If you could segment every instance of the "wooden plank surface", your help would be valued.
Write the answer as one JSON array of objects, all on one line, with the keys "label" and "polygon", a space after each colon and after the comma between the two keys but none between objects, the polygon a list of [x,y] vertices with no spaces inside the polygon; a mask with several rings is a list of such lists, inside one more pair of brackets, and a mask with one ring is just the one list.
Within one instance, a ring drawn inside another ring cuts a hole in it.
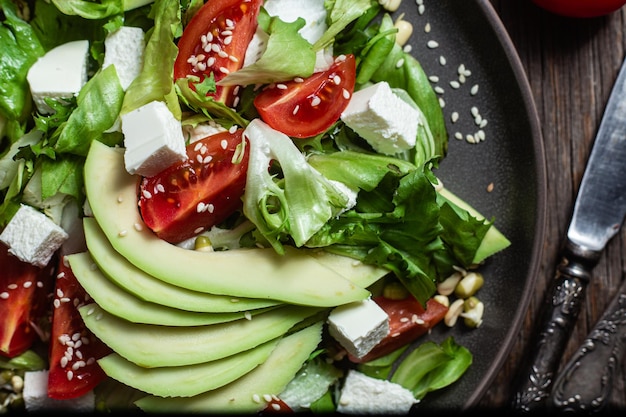
[{"label": "wooden plank surface", "polygon": [[[595,135],[613,84],[624,57],[626,42],[626,8],[604,17],[589,19],[576,19],[560,17],[541,10],[529,0],[490,0],[508,31],[524,66],[536,104],[544,141],[547,175],[547,229],[538,281],[523,328],[506,362],[480,403],[483,407],[506,407],[512,392],[511,384],[525,351],[531,348],[529,340],[548,286],[553,278],[556,264],[560,261],[559,250],[565,236],[577,191]],[[599,318],[622,281],[626,267],[626,232],[623,230],[610,242],[594,271],[593,279],[587,290],[585,304],[563,358],[562,367]],[[616,375],[609,404],[612,408],[626,409],[626,367],[623,362]]]}]

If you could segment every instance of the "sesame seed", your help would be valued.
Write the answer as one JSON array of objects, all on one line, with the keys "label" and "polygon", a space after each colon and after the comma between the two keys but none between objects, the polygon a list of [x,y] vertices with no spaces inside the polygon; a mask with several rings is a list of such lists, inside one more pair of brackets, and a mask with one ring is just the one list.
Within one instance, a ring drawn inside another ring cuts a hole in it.
[{"label": "sesame seed", "polygon": [[8,299],[9,297],[9,293],[7,292],[4,292],[0,293],[0,298],[3,299]]},{"label": "sesame seed", "polygon": [[396,333],[392,333],[391,336],[392,337],[394,338],[399,336],[400,334],[400,332],[394,332]]},{"label": "sesame seed", "polygon": [[203,145],[202,142],[198,142],[194,147],[194,152],[196,152],[200,150],[200,147],[201,149]]},{"label": "sesame seed", "polygon": [[209,203],[206,208],[206,209],[209,213],[213,213],[215,208],[213,204]]},{"label": "sesame seed", "polygon": [[437,41],[431,40],[427,42],[427,47],[431,49],[437,48],[439,45]]},{"label": "sesame seed", "polygon": [[127,230],[121,230],[118,234],[119,237],[125,237],[127,234]]},{"label": "sesame seed", "polygon": [[225,74],[229,74],[230,71],[225,67],[221,67],[220,66],[219,71]]},{"label": "sesame seed", "polygon": [[145,190],[143,190],[142,193],[143,197],[147,199],[149,199],[153,196],[152,195],[149,191]]},{"label": "sesame seed", "polygon": [[228,53],[222,50],[221,49],[218,53],[218,56],[222,58],[228,58]]},{"label": "sesame seed", "polygon": [[485,119],[483,119],[480,124],[479,126],[480,128],[484,128],[487,124],[487,120]]},{"label": "sesame seed", "polygon": [[65,272],[62,272],[57,275],[57,279],[60,279],[65,277]]},{"label": "sesame seed", "polygon": [[472,107],[471,107],[470,111],[473,117],[476,117],[479,113],[478,108],[474,106]]},{"label": "sesame seed", "polygon": [[208,155],[201,161],[203,164],[207,164],[211,162],[213,158],[212,155]]},{"label": "sesame seed", "polygon": [[201,227],[199,227],[195,229],[194,232],[195,233],[197,234],[202,232],[203,230],[203,228]]},{"label": "sesame seed", "polygon": [[60,360],[59,362],[62,368],[66,367],[69,361],[67,357],[63,356]]},{"label": "sesame seed", "polygon": [[266,402],[271,402],[272,400],[272,398],[270,394],[265,394],[264,393],[263,398]]},{"label": "sesame seed", "polygon": [[345,99],[350,99],[350,92],[346,89],[345,88],[342,90],[342,94]]},{"label": "sesame seed", "polygon": [[224,40],[224,44],[227,45],[229,45],[232,41],[233,37],[231,36],[227,36]]},{"label": "sesame seed", "polygon": [[313,107],[317,106],[321,103],[321,99],[317,96],[313,96],[312,100],[311,98],[311,103],[310,103]]},{"label": "sesame seed", "polygon": [[423,15],[425,11],[425,6],[422,4],[421,3],[418,7],[418,13],[421,15]]},{"label": "sesame seed", "polygon": [[142,224],[138,223],[134,223],[134,229],[137,231],[142,231],[143,229],[143,228]]},{"label": "sesame seed", "polygon": [[272,407],[275,411],[279,411],[281,407],[280,406],[278,403],[272,403]]},{"label": "sesame seed", "polygon": [[228,144],[227,140],[224,139],[220,142],[221,148],[225,150],[227,148]]},{"label": "sesame seed", "polygon": [[54,299],[53,304],[53,305],[55,308],[59,308],[60,307],[60,303],[59,299]]},{"label": "sesame seed", "polygon": [[297,77],[292,80],[297,83],[301,83],[305,80],[301,77]]},{"label": "sesame seed", "polygon": [[426,24],[424,28],[424,32],[426,33],[430,33],[431,31],[431,27],[430,23],[426,23]]},{"label": "sesame seed", "polygon": [[64,292],[60,289],[57,289],[56,292],[57,297],[61,298],[62,297],[64,296]]},{"label": "sesame seed", "polygon": [[236,56],[230,55],[229,54],[228,59],[231,61],[236,63],[240,62],[238,58]]},{"label": "sesame seed", "polygon": [[197,205],[196,210],[197,213],[201,213],[203,212],[205,208],[205,204],[203,202],[199,202]]},{"label": "sesame seed", "polygon": [[252,398],[255,403],[259,403],[261,402],[260,397],[258,394],[253,394]]},{"label": "sesame seed", "polygon": [[68,380],[70,381],[74,378],[72,377],[74,376],[72,371],[70,371],[72,370],[68,371],[66,375]]},{"label": "sesame seed", "polygon": [[164,186],[160,183],[156,185],[156,188],[158,192],[165,192],[165,190]]},{"label": "sesame seed", "polygon": [[439,104],[441,108],[444,108],[445,106],[445,102],[443,98],[439,97]]},{"label": "sesame seed", "polygon": [[442,94],[444,93],[444,89],[442,87],[438,86],[436,86],[435,88],[434,86],[434,91],[438,94]]},{"label": "sesame seed", "polygon": [[404,64],[404,58],[402,58],[397,61],[395,66],[397,67],[395,68],[401,68]]},{"label": "sesame seed", "polygon": [[487,190],[487,192],[492,192],[494,188],[494,184],[492,181],[489,185],[488,183]]},{"label": "sesame seed", "polygon": [[455,89],[461,88],[460,87],[460,83],[457,81],[451,81],[450,84],[451,87]]},{"label": "sesame seed", "polygon": [[209,58],[206,63],[209,67],[214,65],[216,61],[216,58],[214,57],[209,57]]},{"label": "sesame seed", "polygon": [[428,77],[429,81],[433,82],[434,83],[440,82],[439,81],[439,77],[434,75]]},{"label": "sesame seed", "polygon": [[335,85],[339,85],[341,82],[341,77],[339,75],[335,75],[333,78],[333,82]]},{"label": "sesame seed", "polygon": [[344,62],[346,60],[346,56],[344,54],[340,54],[342,55],[337,56],[335,60],[336,63],[340,62]]},{"label": "sesame seed", "polygon": [[276,88],[283,90],[286,90],[288,87],[284,84],[280,83],[276,85]]},{"label": "sesame seed", "polygon": [[10,284],[7,287],[7,288],[12,290],[13,289],[19,288],[18,287],[18,285],[14,283]]},{"label": "sesame seed", "polygon": [[478,92],[479,87],[478,84],[476,84],[472,86],[470,92],[471,95],[476,95]]},{"label": "sesame seed", "polygon": [[454,135],[455,138],[459,140],[462,140],[463,139],[463,135],[459,132],[456,132]]},{"label": "sesame seed", "polygon": [[123,198],[120,194],[117,198],[117,202],[120,203],[124,202],[123,201]]},{"label": "sesame seed", "polygon": [[227,28],[232,28],[230,29],[234,28],[234,24],[235,25],[233,20],[227,18],[225,21]]},{"label": "sesame seed", "polygon": [[440,65],[445,66],[447,62],[445,57],[440,55],[439,60]]},{"label": "sesame seed", "polygon": [[298,105],[296,105],[293,110],[292,113],[294,115],[296,115],[298,113],[300,106]]},{"label": "sesame seed", "polygon": [[458,121],[459,117],[459,113],[457,112],[453,112],[451,115],[451,121],[454,123]]},{"label": "sesame seed", "polygon": [[23,283],[23,287],[26,288],[30,288],[32,285],[32,281],[27,281]]},{"label": "sesame seed", "polygon": [[410,53],[412,49],[412,46],[410,44],[406,44],[403,48],[403,51],[406,53]]}]

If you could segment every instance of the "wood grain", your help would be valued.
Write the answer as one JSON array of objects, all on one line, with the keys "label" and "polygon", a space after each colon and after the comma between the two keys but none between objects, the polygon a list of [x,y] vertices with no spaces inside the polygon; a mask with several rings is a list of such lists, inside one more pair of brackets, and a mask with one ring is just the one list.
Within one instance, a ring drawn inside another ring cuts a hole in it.
[{"label": "wood grain", "polygon": [[[524,353],[532,348],[529,341],[543,301],[546,290],[554,276],[555,267],[559,260],[559,251],[568,227],[574,201],[592,144],[614,81],[625,56],[626,36],[626,8],[604,17],[589,19],[575,19],[556,16],[540,9],[529,0],[490,0],[500,17],[516,48],[528,77],[542,129],[546,159],[547,179],[547,228],[539,276],[523,328],[507,360],[479,405],[486,408],[499,408],[508,406],[512,382]],[[560,367],[570,358],[602,313],[622,281],[626,267],[626,232],[624,228],[608,245],[594,271],[594,277],[587,290],[586,300]],[[609,406],[618,409],[626,410],[626,367],[623,363],[617,373]]]}]

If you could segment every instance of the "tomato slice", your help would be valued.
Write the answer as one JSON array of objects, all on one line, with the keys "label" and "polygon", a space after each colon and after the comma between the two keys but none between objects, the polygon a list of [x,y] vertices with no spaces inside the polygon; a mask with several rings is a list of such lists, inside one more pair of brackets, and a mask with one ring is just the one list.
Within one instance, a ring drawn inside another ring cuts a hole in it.
[{"label": "tomato slice", "polygon": [[336,58],[334,63],[327,71],[316,73],[303,80],[296,80],[269,86],[257,95],[254,101],[254,105],[262,119],[274,129],[282,132],[291,137],[302,138],[314,136],[328,130],[339,118],[342,112],[348,104],[354,90],[356,66],[354,56],[350,54]]},{"label": "tomato slice", "polygon": [[[258,14],[263,0],[209,0],[201,7],[186,26],[178,43],[179,52],[174,64],[174,79],[185,78],[190,75],[199,77],[201,82],[212,75],[216,83],[229,73],[240,69],[243,64],[247,48],[256,30]],[[219,102],[232,106],[238,89],[234,86],[216,86],[216,90],[207,94]]]},{"label": "tomato slice", "polygon": [[97,386],[107,376],[96,361],[111,352],[110,348],[98,339],[85,325],[77,309],[92,302],[89,296],[78,282],[71,269],[61,260],[58,266],[53,305],[52,330],[50,339],[49,356],[50,367],[48,381],[48,397],[56,399],[69,399],[82,396]]},{"label": "tomato slice", "polygon": [[8,247],[0,242],[0,315],[2,319],[0,323],[0,355],[12,358],[29,349],[38,338],[38,330],[43,328],[48,310],[48,295],[51,291],[54,281],[52,275],[55,270],[51,267],[41,268],[22,261],[8,252]]},{"label": "tomato slice", "polygon": [[188,160],[173,165],[153,177],[143,178],[140,184],[139,207],[145,224],[162,239],[172,243],[177,243],[194,236],[223,221],[243,205],[241,198],[244,192],[249,155],[247,140],[242,138],[243,129],[239,129],[232,133],[227,131],[208,136],[187,146]]},{"label": "tomato slice", "polygon": [[426,304],[426,310],[412,295],[402,300],[393,300],[380,295],[372,299],[389,315],[390,332],[388,336],[372,349],[368,354],[361,358],[348,355],[350,361],[357,363],[363,363],[380,357],[390,353],[401,347],[410,343],[424,334],[442,320],[448,310],[447,307],[433,299],[429,299]]}]

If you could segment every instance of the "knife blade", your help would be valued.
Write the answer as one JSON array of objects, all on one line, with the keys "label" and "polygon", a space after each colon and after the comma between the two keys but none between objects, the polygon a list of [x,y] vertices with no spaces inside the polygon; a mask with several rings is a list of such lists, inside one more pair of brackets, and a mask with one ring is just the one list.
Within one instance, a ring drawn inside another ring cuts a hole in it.
[{"label": "knife blade", "polygon": [[525,412],[549,408],[548,400],[563,352],[577,320],[585,295],[587,285],[592,276],[592,272],[608,242],[620,229],[626,213],[626,63],[624,61],[612,90],[594,141],[593,147],[579,188],[568,230],[561,249],[561,259],[546,295],[532,344],[533,349],[519,369],[511,402],[512,408],[521,412]]}]

